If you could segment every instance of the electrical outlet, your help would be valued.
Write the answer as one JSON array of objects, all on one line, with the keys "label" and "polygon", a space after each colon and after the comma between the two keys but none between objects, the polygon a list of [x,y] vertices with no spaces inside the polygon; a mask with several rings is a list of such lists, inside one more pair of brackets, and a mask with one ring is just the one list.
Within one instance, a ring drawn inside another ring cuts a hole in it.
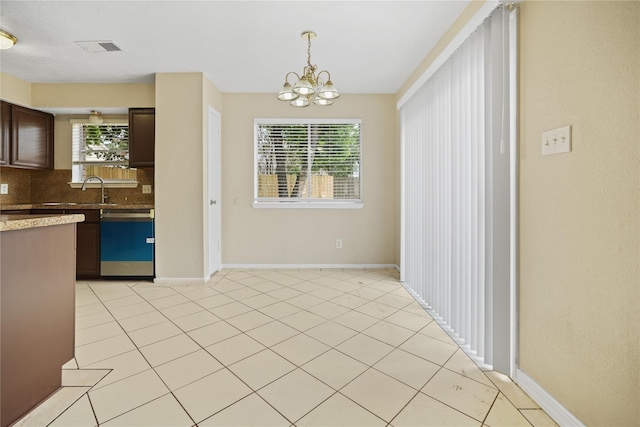
[{"label": "electrical outlet", "polygon": [[151,186],[152,185],[143,185],[142,188],[142,193],[145,194],[151,194],[152,191]]},{"label": "electrical outlet", "polygon": [[564,127],[542,133],[542,154],[543,156],[569,152],[571,151],[571,126],[566,126]]},{"label": "electrical outlet", "polygon": [[0,184],[0,194],[8,194],[8,184]]},{"label": "electrical outlet", "polygon": [[336,239],[336,247],[337,249],[341,249],[342,247],[342,240],[340,239]]}]

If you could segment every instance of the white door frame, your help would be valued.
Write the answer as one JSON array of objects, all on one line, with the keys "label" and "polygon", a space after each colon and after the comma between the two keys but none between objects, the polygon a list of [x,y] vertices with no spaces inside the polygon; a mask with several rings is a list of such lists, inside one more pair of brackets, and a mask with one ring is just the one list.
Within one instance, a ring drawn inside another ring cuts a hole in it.
[{"label": "white door frame", "polygon": [[[221,171],[221,114],[211,106],[209,106],[207,117],[207,154],[205,162],[206,167],[205,180],[204,185],[206,189],[205,194],[205,227],[206,233],[205,240],[205,250],[206,258],[204,263],[205,267],[205,278],[210,278],[214,273],[220,269],[221,263]],[[213,226],[217,229],[215,234],[219,237],[212,242],[211,217],[212,212],[211,205],[212,201],[218,209],[218,217]],[[217,259],[215,263],[211,262],[213,252],[217,253]],[[210,188],[212,184],[216,186],[215,191]],[[217,122],[217,126],[212,126],[214,120]],[[212,131],[217,128],[217,133]]]}]

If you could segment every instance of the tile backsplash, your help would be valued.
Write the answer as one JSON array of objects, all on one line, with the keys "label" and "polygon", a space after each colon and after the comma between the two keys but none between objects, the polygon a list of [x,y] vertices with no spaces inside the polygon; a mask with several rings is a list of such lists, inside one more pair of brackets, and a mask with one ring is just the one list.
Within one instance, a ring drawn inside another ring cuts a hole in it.
[{"label": "tile backsplash", "polygon": [[4,184],[8,184],[8,194],[4,195],[0,195],[0,204],[21,204],[30,203],[30,199],[31,171],[29,170],[0,167],[0,182]]},{"label": "tile backsplash", "polygon": [[[26,170],[3,167],[0,170],[0,182],[9,184],[9,194],[0,195],[0,205],[55,202],[96,203],[100,202],[100,188],[87,188],[84,192],[79,189],[71,188],[68,184],[71,179],[71,170]],[[150,204],[154,202],[154,169],[147,169],[137,168],[138,188],[108,188],[104,190],[108,197],[107,201],[111,203],[139,203]],[[142,185],[152,185],[152,194],[146,194],[142,193]]]}]

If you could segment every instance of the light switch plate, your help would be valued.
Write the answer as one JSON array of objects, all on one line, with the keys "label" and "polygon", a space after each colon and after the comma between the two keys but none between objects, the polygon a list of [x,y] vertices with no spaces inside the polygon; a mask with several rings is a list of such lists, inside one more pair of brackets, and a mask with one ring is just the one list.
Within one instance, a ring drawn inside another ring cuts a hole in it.
[{"label": "light switch plate", "polygon": [[0,194],[8,194],[8,184],[0,184]]},{"label": "light switch plate", "polygon": [[150,194],[152,192],[151,187],[151,185],[144,185],[143,184],[142,189],[143,194]]},{"label": "light switch plate", "polygon": [[569,152],[571,151],[571,126],[567,126],[542,133],[542,154],[543,156]]}]

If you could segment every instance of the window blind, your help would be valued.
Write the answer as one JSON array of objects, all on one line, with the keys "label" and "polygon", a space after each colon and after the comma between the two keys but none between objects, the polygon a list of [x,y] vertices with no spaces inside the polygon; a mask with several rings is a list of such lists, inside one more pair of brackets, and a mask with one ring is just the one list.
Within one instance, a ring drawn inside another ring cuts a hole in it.
[{"label": "window blind", "polygon": [[74,182],[80,182],[88,175],[98,175],[107,180],[135,180],[135,172],[128,170],[129,154],[129,133],[128,124],[102,124],[72,123],[72,161],[73,169],[72,174]]},{"label": "window blind", "polygon": [[499,8],[456,50],[421,88],[401,107],[403,182],[402,211],[402,280],[427,307],[432,315],[476,361],[490,367],[494,362],[493,352],[496,326],[496,295],[504,289],[504,262],[509,263],[509,240],[504,241],[504,229],[509,230],[509,19],[507,10]]},{"label": "window blind", "polygon": [[336,121],[295,121],[262,119],[255,122],[255,183],[254,194],[256,202],[306,203],[339,201],[344,202],[359,202],[361,198],[361,145],[360,130],[361,124],[359,120]]}]

